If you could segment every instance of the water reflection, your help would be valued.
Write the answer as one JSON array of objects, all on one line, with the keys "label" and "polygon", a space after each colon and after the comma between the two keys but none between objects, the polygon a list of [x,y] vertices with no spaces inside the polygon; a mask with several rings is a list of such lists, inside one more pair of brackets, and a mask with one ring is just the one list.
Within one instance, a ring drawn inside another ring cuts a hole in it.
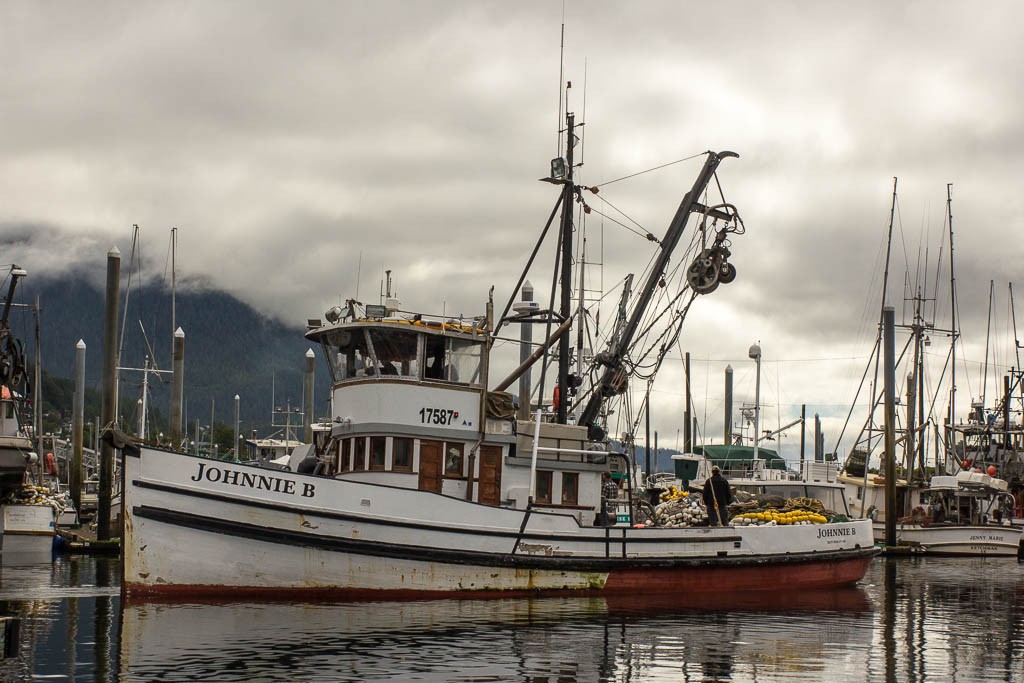
[{"label": "water reflection", "polygon": [[341,603],[124,603],[117,588],[118,564],[112,560],[73,557],[50,564],[0,569],[0,613],[23,618],[22,657],[0,665],[5,680],[420,681],[529,681],[533,682],[634,681],[828,681],[1020,680],[1024,675],[1021,626],[1024,607],[1021,566],[1001,560],[877,560],[860,587],[840,591],[790,593],[784,585],[764,596],[721,594],[696,601],[654,596],[623,598],[563,598]]},{"label": "water reflection", "polygon": [[119,565],[110,559],[76,558],[71,560],[30,564],[5,562],[0,565],[0,616],[14,616],[21,620],[21,645],[19,658],[0,663],[0,675],[6,681],[25,681],[34,679],[111,681],[111,663],[116,653],[114,646],[118,635],[119,590]]}]

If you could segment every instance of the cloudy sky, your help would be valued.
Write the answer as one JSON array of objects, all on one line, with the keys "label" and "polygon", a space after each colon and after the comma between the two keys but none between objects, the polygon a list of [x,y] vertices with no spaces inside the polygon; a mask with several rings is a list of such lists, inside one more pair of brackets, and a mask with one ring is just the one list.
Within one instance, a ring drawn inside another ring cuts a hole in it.
[{"label": "cloudy sky", "polygon": [[[269,314],[296,325],[357,292],[363,301],[375,298],[387,268],[407,309],[480,314],[490,285],[501,307],[556,199],[554,186],[537,182],[558,152],[560,40],[564,21],[564,81],[573,81],[567,104],[586,125],[578,181],[596,185],[712,149],[738,152],[719,169],[722,188],[743,216],[748,232],[732,242],[737,281],[696,302],[680,342],[692,357],[694,397],[702,431],[720,442],[723,370],[732,363],[738,402],[752,400],[755,373],[746,349],[757,340],[763,348],[762,397],[766,426],[786,424],[805,405],[824,419],[827,451],[832,449],[869,355],[879,314],[881,267],[895,176],[899,182],[889,297],[903,320],[904,282],[924,281],[940,312],[936,325],[949,327],[946,183],[953,183],[954,243],[964,346],[958,355],[959,412],[981,394],[990,280],[995,291],[989,362],[1000,373],[1015,362],[1008,290],[1024,261],[1021,243],[1024,67],[1019,40],[1024,8],[1019,2],[405,2],[242,2],[1,3],[0,12],[0,258],[41,274],[85,267],[100,271],[110,245],[129,251],[132,223],[142,226],[143,267],[156,277],[164,274],[169,228],[179,228],[178,276],[228,290]],[[700,167],[700,158],[606,186],[600,196],[659,237]],[[652,255],[652,243],[593,213],[587,220],[588,242],[604,263],[603,283],[609,291],[625,272],[641,272]],[[653,420],[663,446],[676,446],[682,393],[679,353],[673,354],[655,386]],[[949,343],[936,334],[929,351],[930,392],[935,392]],[[539,298],[548,297],[551,256],[532,278]],[[798,429],[781,442],[790,457],[799,446]]]}]

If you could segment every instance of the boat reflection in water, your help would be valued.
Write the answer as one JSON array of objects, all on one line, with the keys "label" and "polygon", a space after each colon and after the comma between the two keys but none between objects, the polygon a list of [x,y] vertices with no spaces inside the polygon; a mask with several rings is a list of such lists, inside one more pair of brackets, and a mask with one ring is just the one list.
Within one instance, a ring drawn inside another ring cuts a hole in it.
[{"label": "boat reflection in water", "polygon": [[786,596],[781,593],[729,596],[692,602],[673,597],[549,597],[533,599],[453,600],[327,604],[208,603],[204,604],[127,603],[122,612],[121,671],[131,680],[155,680],[171,672],[188,679],[246,680],[287,673],[289,680],[544,680],[551,681],[646,680],[653,670],[675,671],[691,669],[700,681],[725,676],[736,667],[747,670],[764,662],[789,670],[828,670],[831,652],[871,638],[872,611],[868,598],[858,587]]},{"label": "boat reflection in water", "polygon": [[831,683],[901,681],[1024,681],[1024,577],[1019,567],[993,558],[888,558],[875,561],[858,587],[826,592],[793,591],[781,584],[776,591],[693,599],[611,596],[402,602],[292,603],[243,602],[219,603],[125,602],[119,593],[119,562],[108,558],[73,557],[35,566],[0,566],[0,614],[22,619],[20,656],[0,663],[0,680],[181,681],[542,681],[589,682],[706,681]]}]

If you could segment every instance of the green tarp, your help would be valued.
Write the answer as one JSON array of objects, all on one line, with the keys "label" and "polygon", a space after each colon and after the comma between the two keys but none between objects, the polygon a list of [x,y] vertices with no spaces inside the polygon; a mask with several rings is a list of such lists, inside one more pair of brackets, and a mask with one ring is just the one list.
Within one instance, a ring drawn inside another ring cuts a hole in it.
[{"label": "green tarp", "polygon": [[[754,458],[754,450],[752,446],[727,445],[707,445],[694,447],[694,452],[699,455],[703,455],[714,464],[724,469],[734,469],[752,462]],[[776,451],[758,447],[758,458],[764,462],[764,466],[769,469],[786,470],[787,466],[785,460]]]}]

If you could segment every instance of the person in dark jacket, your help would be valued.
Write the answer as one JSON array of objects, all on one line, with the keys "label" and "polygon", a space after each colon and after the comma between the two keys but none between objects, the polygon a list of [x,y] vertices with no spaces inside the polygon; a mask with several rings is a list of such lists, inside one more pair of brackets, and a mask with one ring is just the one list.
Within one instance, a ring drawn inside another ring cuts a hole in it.
[{"label": "person in dark jacket", "polygon": [[616,517],[615,515],[614,506],[619,494],[619,490],[618,485],[612,477],[610,472],[606,471],[602,473],[601,500],[601,510],[597,517],[596,524],[600,526],[610,526],[615,524]]},{"label": "person in dark jacket", "polygon": [[721,473],[719,466],[712,466],[712,476],[706,480],[703,488],[702,497],[707,509],[710,526],[723,526],[727,524],[729,519],[728,506],[733,500],[728,482]]}]

